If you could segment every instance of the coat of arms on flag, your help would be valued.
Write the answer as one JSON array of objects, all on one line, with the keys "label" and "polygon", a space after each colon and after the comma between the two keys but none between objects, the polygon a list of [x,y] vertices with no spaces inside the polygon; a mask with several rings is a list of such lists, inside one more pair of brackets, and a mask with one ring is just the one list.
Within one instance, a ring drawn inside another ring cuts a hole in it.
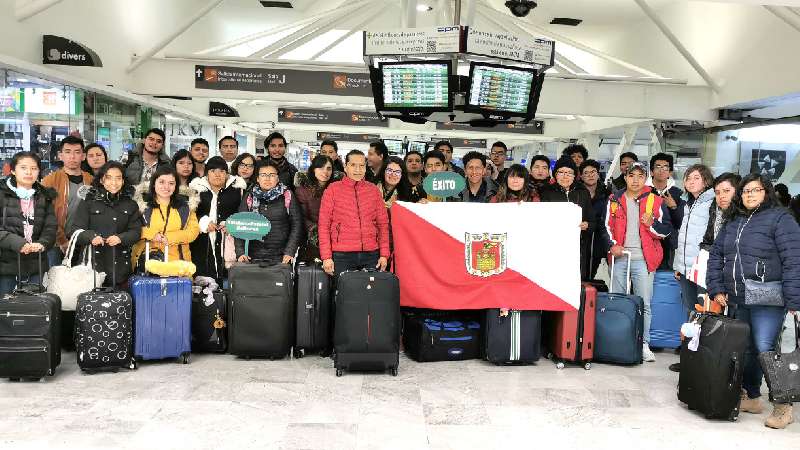
[{"label": "coat of arms on flag", "polygon": [[506,246],[507,233],[498,234],[482,233],[477,234],[469,233],[465,233],[465,257],[466,269],[469,274],[482,277],[487,277],[499,274],[506,270],[507,265]]}]

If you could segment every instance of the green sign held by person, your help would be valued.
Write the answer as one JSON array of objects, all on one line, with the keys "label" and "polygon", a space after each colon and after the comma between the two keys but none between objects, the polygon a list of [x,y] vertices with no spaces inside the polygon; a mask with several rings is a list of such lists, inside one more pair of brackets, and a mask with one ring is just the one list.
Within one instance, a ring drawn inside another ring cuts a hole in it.
[{"label": "green sign held by person", "polygon": [[236,238],[245,241],[244,255],[248,254],[250,240],[260,240],[271,231],[271,224],[267,218],[260,214],[255,212],[241,212],[229,216],[225,223],[226,228],[229,233]]},{"label": "green sign held by person", "polygon": [[424,191],[433,196],[444,199],[455,196],[461,193],[466,186],[465,179],[459,174],[452,172],[434,172],[425,177],[423,184]]}]

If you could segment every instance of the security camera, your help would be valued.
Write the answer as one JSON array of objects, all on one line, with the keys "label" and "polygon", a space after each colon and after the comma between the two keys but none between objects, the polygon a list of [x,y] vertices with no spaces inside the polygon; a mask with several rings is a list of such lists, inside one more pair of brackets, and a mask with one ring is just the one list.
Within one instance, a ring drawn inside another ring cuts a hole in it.
[{"label": "security camera", "polygon": [[511,11],[514,16],[519,17],[524,17],[528,15],[532,9],[536,8],[538,4],[534,1],[528,0],[509,0],[505,2],[505,6]]}]

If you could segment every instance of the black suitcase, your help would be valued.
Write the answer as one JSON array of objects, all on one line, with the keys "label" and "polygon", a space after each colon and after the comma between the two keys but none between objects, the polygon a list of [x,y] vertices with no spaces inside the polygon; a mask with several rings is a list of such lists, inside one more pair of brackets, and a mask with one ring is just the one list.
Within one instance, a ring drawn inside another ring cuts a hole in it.
[{"label": "black suitcase", "polygon": [[191,315],[191,344],[192,352],[225,353],[228,346],[228,327],[227,318],[228,302],[226,293],[222,290],[214,290],[210,298],[200,286],[193,286],[192,308]]},{"label": "black suitcase", "polygon": [[129,293],[111,288],[99,288],[79,295],[76,306],[74,328],[76,354],[78,366],[86,372],[117,371],[121,368],[135,370],[136,364],[133,352],[133,302]]},{"label": "black suitcase", "polygon": [[253,357],[282,358],[290,354],[294,339],[294,307],[291,266],[284,264],[271,266],[256,263],[234,265],[229,272],[230,287],[229,306],[229,353],[246,358]]},{"label": "black suitcase", "polygon": [[[18,380],[25,378],[38,380],[45,376],[54,374],[61,361],[60,328],[61,301],[57,295],[46,293],[42,285],[18,284],[18,289],[0,299],[0,377]],[[39,253],[39,266],[41,275],[41,253]],[[20,262],[18,254],[18,268]]]},{"label": "black suitcase", "polygon": [[678,398],[681,402],[686,403],[689,409],[699,411],[709,419],[725,419],[733,421],[738,418],[745,360],[744,355],[750,341],[750,332],[749,325],[742,321],[715,314],[703,313],[696,318],[701,327],[698,351],[688,350],[689,339],[685,339],[681,346],[680,361],[681,368],[679,377]]},{"label": "black suitcase", "polygon": [[507,315],[501,315],[500,309],[486,309],[485,359],[495,364],[532,364],[540,358],[541,352],[541,311],[526,311],[510,310]]},{"label": "black suitcase", "polygon": [[396,377],[399,365],[400,316],[399,293],[399,281],[393,273],[368,270],[343,272],[338,278],[335,303],[334,350],[334,363],[337,376],[341,376],[345,370],[383,371],[390,370]]},{"label": "black suitcase", "polygon": [[406,354],[415,361],[422,362],[449,361],[477,359],[482,357],[482,333],[481,318],[478,313],[467,311],[442,311],[438,313],[404,314],[402,338]]},{"label": "black suitcase", "polygon": [[323,356],[330,352],[331,291],[330,278],[322,269],[321,264],[317,263],[306,264],[302,262],[297,265],[296,292],[296,337],[294,357],[303,357],[307,351],[320,351]]}]

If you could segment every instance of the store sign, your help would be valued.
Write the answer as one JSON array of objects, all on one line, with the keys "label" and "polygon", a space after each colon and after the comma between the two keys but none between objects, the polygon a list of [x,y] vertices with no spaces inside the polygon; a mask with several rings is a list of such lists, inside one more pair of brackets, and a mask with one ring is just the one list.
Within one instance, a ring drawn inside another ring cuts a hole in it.
[{"label": "store sign", "polygon": [[238,111],[234,108],[224,103],[211,101],[209,104],[209,115],[216,117],[240,117]]},{"label": "store sign", "polygon": [[345,133],[323,132],[317,132],[317,140],[321,141],[326,140],[333,140],[339,142],[373,142],[378,141],[381,139],[380,135],[374,134],[351,134]]},{"label": "store sign", "polygon": [[353,73],[284,69],[273,69],[242,67],[218,66],[207,66],[195,65],[195,88],[217,90],[233,90],[257,92],[270,92],[304,94],[373,97],[372,88],[368,73]]},{"label": "store sign", "polygon": [[436,123],[436,130],[451,130],[496,133],[513,133],[537,135],[542,135],[544,132],[544,121],[534,120],[527,124],[522,123],[499,124],[494,127],[475,127],[468,124],[456,123]]},{"label": "store sign", "polygon": [[436,53],[458,53],[461,48],[461,30],[459,26],[442,26],[431,28],[421,28],[369,31],[364,31],[364,56],[387,55],[425,54]]},{"label": "store sign", "polygon": [[278,108],[278,122],[318,124],[332,124],[354,126],[363,126],[388,127],[388,120],[382,118],[375,112],[353,111],[345,110],[308,109],[292,108]]},{"label": "store sign", "polygon": [[102,67],[102,61],[94,51],[79,43],[59,36],[51,35],[43,35],[43,64],[65,65],[72,66],[85,66]]},{"label": "store sign", "polygon": [[469,27],[466,32],[466,52],[473,54],[516,61],[544,66],[552,66],[554,62],[554,56],[555,42],[543,39],[533,39],[505,32],[484,30]]},{"label": "store sign", "polygon": [[466,185],[465,178],[454,172],[444,171],[446,172],[434,172],[424,178],[423,185],[425,192],[435,197],[444,198],[455,196],[463,191]]},{"label": "store sign", "polygon": [[66,92],[60,89],[28,88],[24,88],[24,111],[30,113],[53,114],[75,114],[76,110],[75,91],[70,90]]}]

